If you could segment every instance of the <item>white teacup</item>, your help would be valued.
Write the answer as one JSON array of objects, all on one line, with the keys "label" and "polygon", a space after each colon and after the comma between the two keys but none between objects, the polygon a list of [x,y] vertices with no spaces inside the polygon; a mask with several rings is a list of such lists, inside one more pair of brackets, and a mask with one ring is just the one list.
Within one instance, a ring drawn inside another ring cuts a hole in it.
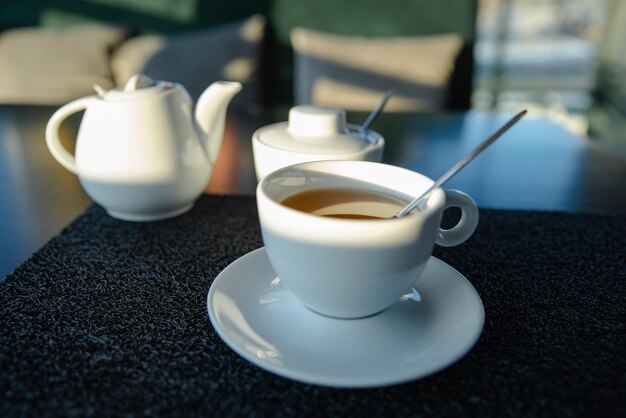
[{"label": "white teacup", "polygon": [[[471,236],[478,224],[478,210],[474,201],[462,192],[437,189],[422,207],[399,219],[363,220],[330,218],[290,208],[280,203],[287,197],[310,189],[348,188],[388,194],[408,202],[432,185],[432,180],[413,171],[381,163],[358,161],[315,161],[288,166],[267,175],[257,186],[257,203],[263,239],[271,264],[287,289],[305,305],[317,313],[340,318],[357,318],[375,314],[394,304],[416,282],[430,256],[435,243],[444,246],[458,245]],[[440,228],[442,213],[447,207],[460,207],[462,215],[457,225],[447,231]],[[383,207],[370,214],[391,218],[399,209],[395,207]],[[358,210],[359,203],[355,202],[349,211]]]}]

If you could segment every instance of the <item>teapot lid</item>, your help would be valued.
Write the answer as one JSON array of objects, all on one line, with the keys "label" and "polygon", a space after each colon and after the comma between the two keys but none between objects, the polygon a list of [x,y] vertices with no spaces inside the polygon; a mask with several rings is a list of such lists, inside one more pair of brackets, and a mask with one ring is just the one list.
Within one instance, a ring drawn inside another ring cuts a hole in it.
[{"label": "teapot lid", "polygon": [[311,105],[299,105],[290,109],[288,121],[267,126],[259,130],[257,136],[258,140],[272,147],[287,151],[324,154],[335,154],[353,152],[361,150],[372,144],[372,140],[368,137],[367,132],[361,132],[356,129],[349,129],[346,120],[346,111],[337,108]]},{"label": "teapot lid", "polygon": [[118,87],[107,91],[97,85],[93,86],[99,97],[105,100],[116,100],[134,98],[161,93],[162,92],[175,87],[176,83],[162,82],[156,82],[149,77],[141,74],[135,74],[129,78],[129,79],[123,87]]}]

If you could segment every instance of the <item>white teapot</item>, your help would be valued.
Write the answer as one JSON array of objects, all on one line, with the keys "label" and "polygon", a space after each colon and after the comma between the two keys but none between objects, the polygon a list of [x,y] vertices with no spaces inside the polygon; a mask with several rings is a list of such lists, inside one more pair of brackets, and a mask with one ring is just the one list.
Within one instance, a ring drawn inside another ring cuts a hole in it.
[{"label": "white teapot", "polygon": [[272,124],[258,129],[253,135],[252,140],[254,160],[257,179],[261,180],[265,175],[280,168],[297,163],[322,160],[359,160],[381,162],[385,142],[383,137],[375,131],[362,129],[358,126],[346,123],[346,112],[339,108],[311,105],[298,105],[290,109],[288,121]]},{"label": "white teapot", "polygon": [[[207,185],[221,146],[228,103],[241,88],[241,83],[220,81],[213,83],[200,96],[194,112],[189,94],[180,84],[152,80],[142,75],[134,75],[124,87],[106,92],[96,86],[97,95],[81,98],[66,104],[53,114],[46,127],[46,139],[49,150],[58,162],[77,175],[82,186],[90,197],[105,208],[111,216],[130,221],[150,221],[176,216],[189,210]],[[85,109],[79,129],[74,156],[61,145],[58,133],[61,124],[67,116]]]}]

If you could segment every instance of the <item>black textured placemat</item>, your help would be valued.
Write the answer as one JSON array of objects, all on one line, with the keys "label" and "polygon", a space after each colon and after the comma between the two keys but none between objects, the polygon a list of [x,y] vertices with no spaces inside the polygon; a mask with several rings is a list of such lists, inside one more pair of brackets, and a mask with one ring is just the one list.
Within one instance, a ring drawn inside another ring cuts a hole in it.
[{"label": "black textured placemat", "polygon": [[302,384],[270,374],[246,362],[227,347],[216,334],[207,317],[206,296],[213,279],[229,262],[262,245],[254,197],[203,196],[190,213],[164,222],[132,223],[112,219],[99,206],[93,206],[0,284],[0,416],[193,416],[197,415],[278,416],[467,416],[623,416],[626,396],[625,324],[626,268],[626,217],[575,214],[482,210],[479,228],[470,240],[457,248],[436,248],[435,255],[459,270],[474,284],[483,301],[487,318],[483,334],[474,349],[456,364],[432,376],[406,384],[367,390],[340,390]]}]

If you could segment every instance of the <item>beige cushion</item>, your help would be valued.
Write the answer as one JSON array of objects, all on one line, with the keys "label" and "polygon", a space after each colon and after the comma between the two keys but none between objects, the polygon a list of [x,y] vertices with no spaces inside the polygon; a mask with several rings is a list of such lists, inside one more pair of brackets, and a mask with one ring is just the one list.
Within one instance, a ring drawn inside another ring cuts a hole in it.
[{"label": "beige cushion", "polygon": [[106,89],[114,86],[109,60],[112,49],[126,37],[126,31],[120,28],[97,24],[88,24],[61,29],[39,28],[23,28],[7,30],[0,35],[0,103],[58,105],[73,99],[94,93],[93,85],[97,84]]},{"label": "beige cushion", "polygon": [[334,106],[356,110],[371,110],[378,102],[383,92],[389,88],[395,91],[387,106],[386,110],[405,111],[437,111],[445,105],[446,86],[453,69],[454,62],[462,46],[462,38],[455,34],[448,34],[432,36],[371,38],[330,34],[296,27],[291,34],[291,40],[295,53],[295,99],[297,103],[310,103]]},{"label": "beige cushion", "polygon": [[232,100],[231,105],[249,103],[257,100],[257,74],[261,43],[266,20],[259,14],[247,19],[219,27],[171,36],[149,35],[132,38],[123,43],[113,56],[111,63],[117,85],[123,85],[134,73],[142,73],[154,79],[177,82],[183,85],[195,101],[209,84],[218,80],[241,81],[245,88]]}]

